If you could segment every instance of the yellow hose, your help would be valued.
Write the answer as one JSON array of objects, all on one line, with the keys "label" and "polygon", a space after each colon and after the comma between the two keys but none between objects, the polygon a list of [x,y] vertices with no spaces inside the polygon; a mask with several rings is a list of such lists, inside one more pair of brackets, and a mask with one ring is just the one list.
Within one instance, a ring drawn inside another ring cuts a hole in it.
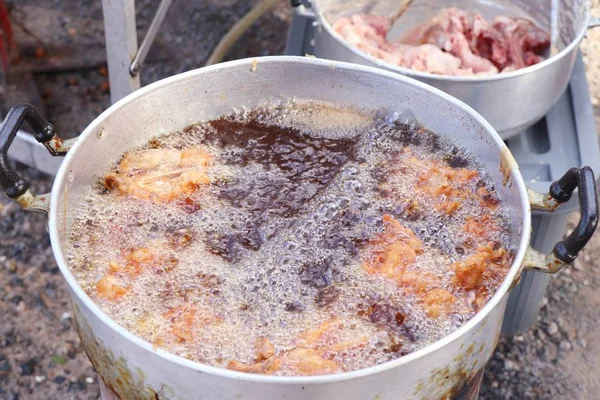
[{"label": "yellow hose", "polygon": [[208,60],[206,65],[212,65],[221,62],[224,57],[233,45],[252,24],[260,17],[273,8],[281,0],[263,0],[249,11],[243,18],[236,23],[226,35],[222,38],[213,51]]}]

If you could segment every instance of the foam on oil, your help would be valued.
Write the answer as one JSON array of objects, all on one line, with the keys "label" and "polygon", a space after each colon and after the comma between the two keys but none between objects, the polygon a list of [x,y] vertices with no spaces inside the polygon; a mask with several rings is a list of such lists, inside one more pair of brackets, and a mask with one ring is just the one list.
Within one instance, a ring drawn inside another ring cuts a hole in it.
[{"label": "foam on oil", "polygon": [[[325,357],[335,361],[342,372],[375,365],[410,353],[445,336],[474,315],[475,310],[430,319],[418,298],[384,276],[366,273],[363,264],[370,240],[384,231],[383,214],[392,214],[423,241],[425,249],[414,266],[419,273],[426,271],[439,276],[444,288],[451,288],[451,264],[466,257],[460,246],[467,238],[461,228],[467,219],[482,216],[481,204],[467,199],[452,216],[439,214],[429,199],[415,191],[424,167],[441,159],[477,170],[481,179],[464,187],[465,191],[476,191],[479,186],[494,190],[485,170],[468,153],[450,141],[423,130],[408,115],[372,113],[307,102],[292,102],[267,108],[240,111],[214,121],[198,124],[151,141],[151,147],[182,149],[201,146],[214,156],[214,164],[208,171],[213,183],[189,196],[194,208],[186,207],[180,202],[154,204],[91,188],[87,202],[82,204],[72,231],[69,264],[80,284],[111,318],[135,334],[181,356],[223,368],[231,359],[251,364],[256,357],[255,341],[263,336],[273,343],[278,354],[296,348],[302,332],[338,317],[344,323],[328,334],[324,347],[366,336],[366,345],[339,351],[324,351]],[[130,291],[117,301],[104,300],[96,294],[96,283],[108,273],[110,262],[124,263],[124,253],[148,247],[160,250],[160,259],[144,267],[138,275],[121,278]],[[195,309],[191,335],[184,340],[171,334],[172,324],[177,322],[173,309]],[[494,216],[500,229],[496,240],[510,251],[512,245],[504,208],[499,207]],[[184,235],[192,240],[186,246],[172,247],[167,244]],[[406,213],[411,201],[419,201],[419,215]],[[490,297],[502,279],[486,281]],[[408,151],[423,164],[412,164],[404,155]],[[274,373],[294,376],[295,371],[283,368]]]}]

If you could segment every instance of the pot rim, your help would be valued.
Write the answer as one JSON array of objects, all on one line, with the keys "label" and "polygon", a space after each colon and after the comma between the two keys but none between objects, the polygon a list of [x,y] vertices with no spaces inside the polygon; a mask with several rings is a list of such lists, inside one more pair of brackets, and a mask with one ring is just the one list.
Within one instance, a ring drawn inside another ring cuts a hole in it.
[{"label": "pot rim", "polygon": [[[512,184],[517,186],[523,215],[518,246],[514,261],[503,282],[494,295],[477,314],[457,330],[435,342],[419,350],[397,359],[370,367],[343,373],[301,377],[287,377],[263,375],[240,372],[212,366],[189,360],[182,357],[158,348],[127,330],[112,319],[86,294],[70,271],[60,245],[58,223],[60,190],[68,180],[68,175],[72,160],[79,148],[86,145],[86,139],[96,133],[106,119],[110,118],[112,114],[127,104],[149,93],[178,82],[185,81],[207,72],[217,70],[228,71],[242,69],[246,70],[256,63],[305,64],[351,71],[366,72],[382,76],[388,79],[400,80],[440,97],[467,112],[486,132],[500,149],[502,154],[509,151],[497,132],[481,115],[464,103],[437,89],[416,80],[391,72],[376,68],[349,63],[317,59],[312,57],[282,56],[269,56],[231,61],[190,71],[169,77],[146,86],[127,96],[111,106],[88,125],[70,150],[59,168],[51,192],[49,218],[49,231],[53,253],[60,270],[67,282],[71,291],[98,319],[112,330],[133,344],[166,360],[184,367],[225,378],[250,382],[270,384],[323,384],[365,377],[407,364],[418,358],[438,350],[456,340],[482,322],[493,309],[499,305],[521,272],[521,266],[529,244],[531,228],[531,213],[526,186],[515,162],[510,165],[510,177]],[[260,73],[260,68],[254,73]]]},{"label": "pot rim", "polygon": [[548,67],[556,61],[564,58],[578,47],[585,35],[589,21],[591,17],[589,0],[585,1],[584,20],[585,22],[580,28],[574,40],[562,50],[554,55],[537,64],[510,72],[484,76],[463,76],[443,75],[417,71],[408,68],[397,66],[372,56],[353,46],[346,42],[338,33],[334,31],[322,12],[318,8],[318,1],[314,0],[310,5],[318,21],[336,41],[348,50],[366,59],[378,67],[383,68],[417,79],[427,79],[438,82],[485,83],[499,81],[532,73],[542,69]]}]

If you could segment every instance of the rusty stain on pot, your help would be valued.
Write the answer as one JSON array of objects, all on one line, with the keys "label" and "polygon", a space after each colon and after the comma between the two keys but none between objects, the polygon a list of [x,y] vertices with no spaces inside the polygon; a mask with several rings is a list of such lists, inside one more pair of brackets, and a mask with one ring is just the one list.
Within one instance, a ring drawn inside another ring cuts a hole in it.
[{"label": "rusty stain on pot", "polygon": [[547,255],[539,252],[532,248],[528,248],[523,261],[522,270],[533,270],[550,274],[554,274],[562,269],[567,264],[556,256],[553,252]]},{"label": "rusty stain on pot", "polygon": [[484,368],[481,368],[469,378],[467,380],[463,386],[457,390],[448,393],[441,399],[448,400],[476,400],[478,397],[480,387],[484,372]]},{"label": "rusty stain on pot", "polygon": [[25,210],[30,211],[43,213],[48,214],[49,210],[49,202],[50,194],[44,194],[36,196],[33,195],[29,189],[22,195],[17,197],[15,200],[20,207]]},{"label": "rusty stain on pot", "polygon": [[92,330],[88,323],[84,318],[77,305],[73,302],[74,319],[76,328],[85,351],[95,370],[99,375],[106,387],[119,399],[128,399],[151,400],[166,399],[164,390],[170,391],[166,385],[161,385],[160,395],[156,390],[145,385],[145,373],[139,367],[134,374],[130,369],[127,360],[122,357],[117,357],[112,351],[107,349],[102,342],[94,337]]},{"label": "rusty stain on pot", "polygon": [[72,140],[67,140],[63,141],[58,134],[54,134],[54,135],[49,141],[44,143],[44,145],[53,156],[64,156],[72,146],[75,142]]},{"label": "rusty stain on pot", "polygon": [[[484,368],[472,372],[462,369],[451,374],[445,369],[439,371],[440,379],[447,381],[452,379],[455,383],[451,388],[437,398],[440,400],[476,400],[478,395],[482,377],[483,377]],[[433,400],[432,396],[421,397],[421,400]],[[445,382],[431,382],[434,383],[442,384]]]},{"label": "rusty stain on pot", "polygon": [[561,203],[554,199],[549,193],[543,194],[537,192],[527,187],[527,193],[529,200],[530,206],[532,210],[537,210],[550,212],[554,212]]},{"label": "rusty stain on pot", "polygon": [[423,400],[431,400],[431,395],[422,393],[427,389],[447,387],[451,381],[451,388],[438,398],[441,400],[476,400],[483,372],[484,366],[476,370],[482,355],[486,349],[485,343],[481,343],[476,351],[476,343],[471,343],[463,354],[455,358],[451,364],[443,368],[434,369],[430,378],[426,381],[422,381],[418,383],[413,394]]},{"label": "rusty stain on pot", "polygon": [[514,168],[518,168],[518,165],[507,146],[503,146],[501,150],[500,159],[500,170],[503,175],[503,186],[505,186],[510,182],[511,172]]}]

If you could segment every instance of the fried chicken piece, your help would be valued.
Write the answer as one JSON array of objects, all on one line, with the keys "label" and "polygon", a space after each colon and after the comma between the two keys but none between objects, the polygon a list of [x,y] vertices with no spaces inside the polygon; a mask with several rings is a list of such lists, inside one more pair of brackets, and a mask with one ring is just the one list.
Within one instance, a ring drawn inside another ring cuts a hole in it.
[{"label": "fried chicken piece", "polygon": [[406,267],[415,262],[417,255],[423,253],[423,245],[421,240],[416,236],[412,230],[406,228],[389,214],[383,216],[385,231],[375,237],[369,242],[371,249],[370,254],[363,265],[364,270],[371,274],[377,274],[385,276],[396,281],[400,281]]},{"label": "fried chicken piece", "polygon": [[282,359],[278,357],[272,357],[255,363],[249,364],[243,363],[239,361],[233,360],[229,361],[227,365],[227,369],[235,370],[236,371],[249,373],[260,374],[272,375],[280,369],[282,365]]},{"label": "fried chicken piece", "polygon": [[255,346],[257,351],[257,355],[256,360],[261,361],[265,360],[275,355],[275,347],[266,337],[261,337],[256,340]]},{"label": "fried chicken piece", "polygon": [[192,332],[195,321],[196,314],[196,310],[187,306],[183,305],[171,309],[164,313],[163,317],[171,322],[169,329],[169,331],[172,335],[176,336],[178,341],[183,342],[190,341],[193,337],[193,332]]},{"label": "fried chicken piece", "polygon": [[424,305],[428,316],[432,318],[437,318],[444,314],[448,314],[452,312],[456,298],[453,294],[446,290],[441,288],[434,288],[425,293],[422,299]]},{"label": "fried chicken piece", "polygon": [[474,238],[481,239],[491,239],[497,236],[500,228],[490,215],[486,214],[481,217],[477,218],[473,217],[468,217],[466,222],[463,227],[463,230],[467,233],[471,234]]},{"label": "fried chicken piece", "polygon": [[221,318],[207,310],[199,309],[190,304],[183,304],[178,306],[171,308],[163,314],[163,318],[170,322],[169,328],[168,330],[170,334],[176,337],[177,341],[182,342],[187,342],[193,340],[193,331],[195,326],[204,326],[210,324],[217,324],[222,322]]},{"label": "fried chicken piece", "polygon": [[363,335],[341,342],[336,343],[327,347],[327,350],[334,352],[345,352],[354,349],[363,347],[367,345],[369,340],[366,335]]},{"label": "fried chicken piece", "polygon": [[332,342],[331,334],[336,330],[344,329],[344,321],[338,318],[334,318],[324,322],[318,326],[302,332],[298,337],[296,347],[289,351],[276,354],[275,347],[268,339],[261,337],[255,342],[256,356],[252,363],[245,363],[234,360],[228,362],[227,368],[243,372],[265,374],[275,374],[282,366],[298,375],[320,375],[341,372],[340,366],[334,361],[326,357],[326,353],[340,353],[365,346],[368,342],[368,338],[363,335],[339,342]]},{"label": "fried chicken piece", "polygon": [[472,290],[479,289],[486,278],[494,278],[500,271],[504,271],[510,265],[510,261],[509,253],[503,248],[494,250],[493,245],[490,243],[485,246],[479,247],[475,253],[471,255],[465,260],[454,263],[451,267],[455,273],[452,279],[453,284],[465,290]]},{"label": "fried chicken piece", "polygon": [[326,321],[314,328],[309,329],[303,332],[298,336],[297,341],[299,347],[319,349],[326,349],[335,352],[347,351],[353,348],[362,347],[368,343],[368,338],[362,335],[340,342],[332,342],[331,336],[335,331],[344,329],[345,321],[339,318],[333,318]]},{"label": "fried chicken piece", "polygon": [[298,337],[297,342],[300,347],[320,347],[326,344],[328,334],[337,329],[341,329],[344,323],[341,319],[337,318],[333,318],[324,322],[315,328],[311,328],[301,333]]},{"label": "fried chicken piece", "polygon": [[406,293],[413,293],[419,296],[421,296],[430,289],[441,284],[441,277],[431,272],[415,269],[411,270],[406,270],[402,275],[398,282],[399,285],[403,288]]},{"label": "fried chicken piece", "polygon": [[262,361],[248,364],[233,360],[228,362],[227,368],[241,372],[272,375],[277,372],[284,364],[287,369],[292,370],[297,375],[309,376],[331,374],[341,371],[337,363],[324,357],[322,351],[311,349],[297,348],[292,350],[283,357],[274,356]]},{"label": "fried chicken piece", "polygon": [[437,211],[442,212],[448,215],[451,215],[459,209],[460,205],[460,203],[456,201],[444,201],[440,203],[435,206]]},{"label": "fried chicken piece", "polygon": [[210,179],[207,174],[208,167],[212,164],[212,155],[200,148],[192,148],[181,151],[173,149],[149,149],[125,153],[124,157],[119,164],[117,172],[107,174],[104,178],[105,187],[111,192],[141,200],[147,200],[159,203],[171,201],[194,192],[201,186],[210,184]]},{"label": "fried chicken piece", "polygon": [[453,168],[434,161],[432,166],[428,168],[424,168],[426,171],[422,173],[417,183],[417,187],[420,192],[427,196],[435,202],[435,209],[439,212],[448,215],[454,214],[460,207],[462,201],[469,196],[468,192],[464,190],[465,185],[479,175],[476,171],[465,168]]},{"label": "fried chicken piece", "polygon": [[459,286],[465,290],[472,290],[480,287],[483,283],[483,275],[485,271],[485,259],[479,252],[462,262],[455,263],[452,267],[455,271],[455,275],[452,280],[452,283]]},{"label": "fried chicken piece", "polygon": [[490,192],[487,188],[481,187],[476,190],[476,195],[480,197],[480,203],[482,206],[492,210],[497,208],[500,202],[498,198],[495,193]]},{"label": "fried chicken piece", "polygon": [[174,251],[182,249],[189,245],[193,239],[193,232],[183,229],[167,235],[166,239],[149,240],[143,247],[127,250],[119,261],[111,260],[109,264],[109,271],[111,274],[125,276],[132,278],[138,276],[145,270],[149,268],[160,271],[168,271],[178,263],[178,258],[174,255]]},{"label": "fried chicken piece", "polygon": [[243,363],[235,360],[229,361],[226,368],[242,372],[261,374],[272,374],[278,371],[282,365],[282,361],[281,357],[276,356],[274,345],[265,337],[260,337],[255,341],[256,355],[254,362],[250,364]]},{"label": "fried chicken piece", "polygon": [[120,276],[126,276],[130,278],[133,278],[141,274],[144,269],[150,267],[159,267],[164,270],[166,266],[176,264],[176,259],[169,258],[165,249],[163,249],[159,240],[149,244],[148,247],[144,247],[137,249],[130,250],[124,257],[123,263],[112,260],[109,264],[109,273]]},{"label": "fried chicken piece", "polygon": [[115,301],[117,300],[129,292],[130,289],[121,285],[119,279],[111,273],[108,273],[96,283],[96,292],[99,297],[106,300],[111,301]]},{"label": "fried chicken piece", "polygon": [[301,348],[297,348],[288,353],[284,358],[283,361],[286,365],[298,375],[322,375],[340,372],[340,368],[337,363],[324,357],[322,351],[311,349]]}]

